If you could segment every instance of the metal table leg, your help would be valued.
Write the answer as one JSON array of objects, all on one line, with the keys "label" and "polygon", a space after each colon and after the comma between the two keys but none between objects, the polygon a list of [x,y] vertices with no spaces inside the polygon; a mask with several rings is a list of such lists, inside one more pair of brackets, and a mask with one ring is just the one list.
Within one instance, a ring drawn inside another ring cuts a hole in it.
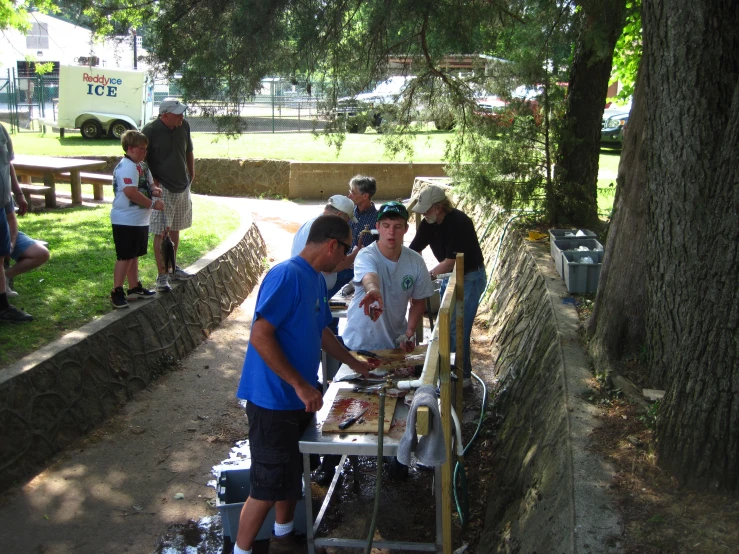
[{"label": "metal table leg", "polygon": [[312,501],[310,459],[310,453],[303,453],[303,462],[304,470],[303,474],[304,484],[305,506],[306,522],[306,533],[308,554],[315,554],[314,533],[313,528]]}]

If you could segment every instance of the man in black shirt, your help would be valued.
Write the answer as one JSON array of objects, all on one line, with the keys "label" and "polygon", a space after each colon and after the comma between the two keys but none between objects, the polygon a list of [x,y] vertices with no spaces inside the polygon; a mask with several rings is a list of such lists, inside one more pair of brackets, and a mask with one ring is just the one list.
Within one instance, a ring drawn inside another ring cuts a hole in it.
[{"label": "man in black shirt", "polygon": [[[410,246],[412,250],[420,252],[428,245],[439,263],[430,271],[432,279],[439,275],[451,272],[454,267],[457,253],[464,253],[464,361],[463,374],[465,387],[471,386],[471,371],[470,346],[472,325],[487,281],[483,256],[472,220],[464,213],[453,207],[446,194],[445,189],[436,185],[430,185],[421,192],[415,205],[412,210],[423,215],[423,219]],[[456,320],[452,319],[451,337],[453,350],[455,350]],[[443,283],[441,293],[443,297],[447,282],[446,278]]]}]

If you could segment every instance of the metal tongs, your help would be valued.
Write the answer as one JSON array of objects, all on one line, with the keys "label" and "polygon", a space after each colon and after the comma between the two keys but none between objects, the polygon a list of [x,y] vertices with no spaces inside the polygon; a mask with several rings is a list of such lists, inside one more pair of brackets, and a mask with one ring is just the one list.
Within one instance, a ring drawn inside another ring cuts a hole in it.
[{"label": "metal tongs", "polygon": [[378,384],[365,386],[355,386],[352,390],[353,392],[362,393],[367,393],[369,394],[379,392],[383,388],[384,384],[384,379],[383,382]]}]

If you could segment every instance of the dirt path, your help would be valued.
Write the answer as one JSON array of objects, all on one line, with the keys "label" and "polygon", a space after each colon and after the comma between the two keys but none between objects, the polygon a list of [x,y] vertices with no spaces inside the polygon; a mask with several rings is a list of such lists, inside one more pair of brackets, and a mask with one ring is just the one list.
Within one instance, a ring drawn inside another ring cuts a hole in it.
[{"label": "dirt path", "polygon": [[[117,415],[54,460],[50,467],[27,484],[4,494],[0,500],[0,542],[5,553],[152,553],[158,539],[171,523],[183,523],[192,518],[198,519],[216,511],[207,503],[215,498],[213,489],[207,486],[212,466],[227,458],[233,443],[246,435],[246,418],[234,396],[248,339],[256,291],[178,367],[143,391]],[[320,210],[319,203],[299,204],[275,200],[223,199],[245,212],[251,212],[268,244],[269,258],[279,260],[288,257],[292,236],[300,225]],[[185,498],[174,500],[179,492]]]}]

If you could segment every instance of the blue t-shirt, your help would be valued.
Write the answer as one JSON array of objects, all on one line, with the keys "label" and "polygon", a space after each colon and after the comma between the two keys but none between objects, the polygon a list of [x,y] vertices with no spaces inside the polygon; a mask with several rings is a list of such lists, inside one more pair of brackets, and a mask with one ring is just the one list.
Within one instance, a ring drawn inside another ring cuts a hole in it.
[{"label": "blue t-shirt", "polygon": [[[290,363],[311,385],[317,384],[322,332],[332,319],[327,297],[325,281],[319,272],[315,271],[303,257],[297,256],[274,266],[266,275],[259,290],[253,321],[264,317],[275,329],[275,336],[280,347]],[[270,369],[250,342],[246,355],[236,396],[264,408],[276,410],[289,410],[306,409],[292,387],[280,378]]]}]

